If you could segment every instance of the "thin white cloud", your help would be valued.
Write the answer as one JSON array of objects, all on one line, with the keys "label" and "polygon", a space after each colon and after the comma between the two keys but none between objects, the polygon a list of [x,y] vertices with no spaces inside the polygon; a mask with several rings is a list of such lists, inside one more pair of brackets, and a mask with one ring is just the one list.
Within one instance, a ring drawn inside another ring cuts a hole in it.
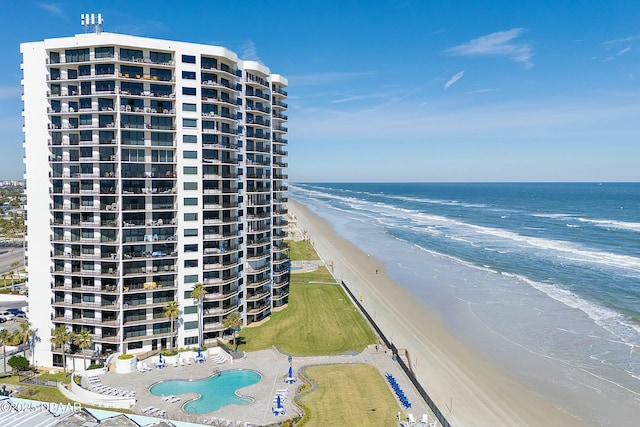
[{"label": "thin white cloud", "polygon": [[464,70],[460,72],[451,77],[446,83],[444,87],[445,90],[462,78],[464,74]]},{"label": "thin white cloud", "polygon": [[631,46],[629,46],[621,50],[616,54],[619,56],[624,55],[626,53],[631,50]]},{"label": "thin white cloud", "polygon": [[640,39],[640,35],[632,35],[634,36],[630,36],[618,39],[614,39],[606,41],[601,43],[603,45],[615,44],[624,43],[628,43],[635,40]]},{"label": "thin white cloud", "polygon": [[529,44],[519,43],[513,41],[525,31],[521,28],[515,28],[510,30],[496,32],[483,36],[477,38],[465,43],[447,49],[446,52],[452,55],[464,56],[491,55],[505,56],[517,62],[524,64],[526,68],[530,68],[534,65],[530,61],[533,56],[532,48]]},{"label": "thin white cloud", "polygon": [[496,89],[485,88],[487,89],[482,89],[474,90],[467,92],[470,94],[478,94],[495,92],[499,91]]},{"label": "thin white cloud", "polygon": [[34,4],[39,7],[51,13],[62,17],[66,17],[66,15],[62,8],[61,8],[57,5],[52,3],[36,2]]},{"label": "thin white cloud", "polygon": [[256,46],[252,40],[248,40],[242,47],[242,52],[240,56],[243,60],[247,60],[256,61],[260,62],[260,59],[258,55]]}]

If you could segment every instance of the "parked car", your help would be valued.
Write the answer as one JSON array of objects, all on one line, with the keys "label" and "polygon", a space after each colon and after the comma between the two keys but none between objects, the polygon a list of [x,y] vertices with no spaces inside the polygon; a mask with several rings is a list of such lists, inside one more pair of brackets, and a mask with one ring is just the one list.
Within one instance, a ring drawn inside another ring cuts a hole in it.
[{"label": "parked car", "polygon": [[0,317],[4,318],[5,321],[8,321],[13,319],[14,317],[14,315],[8,311],[2,311],[4,312],[0,312]]},{"label": "parked car", "polygon": [[10,308],[6,310],[6,311],[12,314],[14,317],[19,318],[25,318],[27,317],[26,313],[22,310],[17,308]]},{"label": "parked car", "polygon": [[7,321],[4,317],[0,316],[0,324],[3,323],[5,323]]}]

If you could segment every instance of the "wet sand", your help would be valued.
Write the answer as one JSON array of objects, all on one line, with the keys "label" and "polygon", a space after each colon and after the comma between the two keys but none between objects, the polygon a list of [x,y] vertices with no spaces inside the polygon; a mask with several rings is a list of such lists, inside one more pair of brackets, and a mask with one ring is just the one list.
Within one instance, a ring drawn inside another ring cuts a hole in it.
[{"label": "wet sand", "polygon": [[409,350],[413,368],[421,384],[453,426],[584,426],[590,423],[568,414],[548,400],[530,391],[498,367],[490,363],[474,349],[453,335],[429,309],[386,275],[381,262],[363,252],[350,242],[337,234],[331,224],[314,214],[303,205],[289,200],[289,211],[298,219],[298,228],[304,230],[318,253],[332,267],[336,278],[345,282],[356,296],[360,296],[363,305],[387,337],[399,348]]}]

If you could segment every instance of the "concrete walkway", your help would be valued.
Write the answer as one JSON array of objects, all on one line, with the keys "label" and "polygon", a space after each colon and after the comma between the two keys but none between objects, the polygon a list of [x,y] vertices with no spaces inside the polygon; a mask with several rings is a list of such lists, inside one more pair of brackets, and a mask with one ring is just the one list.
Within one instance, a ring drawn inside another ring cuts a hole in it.
[{"label": "concrete walkway", "polygon": [[[136,391],[137,402],[132,411],[142,414],[143,409],[150,406],[167,410],[167,419],[172,420],[212,424],[219,420],[227,420],[258,425],[266,425],[283,421],[301,414],[300,410],[293,402],[300,381],[290,385],[285,383],[289,366],[288,356],[273,349],[249,353],[242,359],[229,363],[218,365],[210,361],[204,363],[174,367],[169,366],[144,373],[137,372],[126,374],[106,373],[101,379],[105,385],[115,388]],[[180,402],[168,403],[162,397],[152,395],[149,391],[149,387],[159,381],[171,379],[202,379],[213,375],[217,369],[221,371],[232,369],[250,369],[260,373],[263,377],[258,383],[238,390],[240,394],[253,398],[254,402],[248,405],[229,405],[209,414],[189,414],[182,410],[182,406],[191,399],[196,397],[195,393],[180,395]],[[418,420],[421,414],[428,413],[432,420],[433,415],[418,394],[397,364],[392,360],[390,351],[385,352],[382,346],[371,345],[362,352],[352,355],[297,357],[291,358],[295,377],[299,369],[305,366],[353,363],[365,363],[376,367],[383,376],[386,371],[394,375],[413,407],[405,412],[415,414]],[[272,412],[274,397],[277,389],[289,389],[289,396],[283,403],[287,414],[276,417]],[[153,365],[147,360],[148,366]]]}]

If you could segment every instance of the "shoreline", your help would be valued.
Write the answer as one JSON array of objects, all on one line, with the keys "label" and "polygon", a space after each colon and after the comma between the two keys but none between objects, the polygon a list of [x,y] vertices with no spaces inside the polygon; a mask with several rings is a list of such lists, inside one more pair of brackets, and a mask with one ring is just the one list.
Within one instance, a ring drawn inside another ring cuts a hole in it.
[{"label": "shoreline", "polygon": [[418,380],[453,426],[529,426],[548,425],[583,426],[589,423],[565,412],[548,400],[530,391],[505,372],[487,361],[479,352],[453,335],[431,311],[401,286],[389,278],[382,263],[375,258],[363,252],[352,243],[337,234],[330,223],[314,214],[306,206],[290,199],[288,204],[289,212],[296,216],[299,229],[306,230],[315,249],[325,262],[331,261],[334,276],[339,280],[343,280],[356,296],[360,296],[361,303],[388,338],[399,348],[408,350],[412,361],[412,367]]}]

